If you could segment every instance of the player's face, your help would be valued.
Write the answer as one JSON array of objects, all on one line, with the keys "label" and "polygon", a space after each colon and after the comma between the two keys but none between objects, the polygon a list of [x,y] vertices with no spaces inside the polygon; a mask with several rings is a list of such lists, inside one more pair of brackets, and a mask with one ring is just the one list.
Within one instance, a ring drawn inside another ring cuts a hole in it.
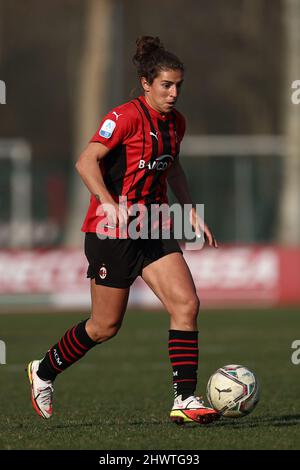
[{"label": "player's face", "polygon": [[149,105],[157,111],[161,113],[167,113],[171,112],[175,105],[180,92],[181,86],[183,82],[183,72],[180,70],[162,70],[159,74],[154,80],[150,86],[147,82],[146,79],[142,78],[142,85],[144,89],[145,93],[145,98]]}]

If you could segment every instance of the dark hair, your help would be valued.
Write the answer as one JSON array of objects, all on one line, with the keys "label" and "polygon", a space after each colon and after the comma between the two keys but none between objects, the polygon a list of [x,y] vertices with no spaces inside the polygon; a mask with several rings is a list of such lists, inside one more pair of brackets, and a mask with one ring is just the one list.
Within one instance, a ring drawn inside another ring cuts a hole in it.
[{"label": "dark hair", "polygon": [[183,63],[179,59],[179,58],[172,53],[166,50],[158,37],[146,36],[141,36],[136,41],[137,49],[132,61],[137,68],[139,78],[145,77],[150,86],[161,70],[180,70],[184,71]]}]

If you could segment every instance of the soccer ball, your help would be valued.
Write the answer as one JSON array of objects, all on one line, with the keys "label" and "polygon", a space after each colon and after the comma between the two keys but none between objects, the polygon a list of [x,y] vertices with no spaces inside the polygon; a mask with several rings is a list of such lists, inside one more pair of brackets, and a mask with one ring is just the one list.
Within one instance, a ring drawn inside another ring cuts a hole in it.
[{"label": "soccer ball", "polygon": [[212,407],[223,416],[233,418],[242,417],[252,412],[259,400],[259,385],[254,373],[247,368],[241,365],[226,365],[216,371],[210,378],[207,387],[207,397]]}]

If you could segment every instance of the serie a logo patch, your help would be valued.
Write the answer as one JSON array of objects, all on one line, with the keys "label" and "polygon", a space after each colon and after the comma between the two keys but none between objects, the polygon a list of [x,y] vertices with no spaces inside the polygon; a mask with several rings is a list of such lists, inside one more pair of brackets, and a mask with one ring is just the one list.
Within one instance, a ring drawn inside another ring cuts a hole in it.
[{"label": "serie a logo patch", "polygon": [[106,120],[105,120],[99,132],[99,135],[107,139],[111,137],[114,130],[116,126],[116,123],[113,121],[109,119],[108,119]]}]

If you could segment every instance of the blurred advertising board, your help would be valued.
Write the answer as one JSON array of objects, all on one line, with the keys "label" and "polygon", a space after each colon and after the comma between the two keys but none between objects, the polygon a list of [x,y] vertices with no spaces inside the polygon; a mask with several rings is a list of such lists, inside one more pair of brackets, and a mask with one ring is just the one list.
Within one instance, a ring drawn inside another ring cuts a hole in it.
[{"label": "blurred advertising board", "polygon": [[[229,246],[216,249],[206,249],[198,251],[184,251],[184,256],[190,268],[203,307],[240,307],[300,305],[300,248],[287,248],[272,246]],[[2,312],[6,306],[29,306],[31,303],[64,309],[76,309],[89,308],[90,302],[89,281],[86,277],[87,262],[81,249],[56,249],[54,250],[0,250],[0,304]],[[129,303],[131,307],[160,308],[161,304],[141,278],[138,278],[131,289]]]}]

